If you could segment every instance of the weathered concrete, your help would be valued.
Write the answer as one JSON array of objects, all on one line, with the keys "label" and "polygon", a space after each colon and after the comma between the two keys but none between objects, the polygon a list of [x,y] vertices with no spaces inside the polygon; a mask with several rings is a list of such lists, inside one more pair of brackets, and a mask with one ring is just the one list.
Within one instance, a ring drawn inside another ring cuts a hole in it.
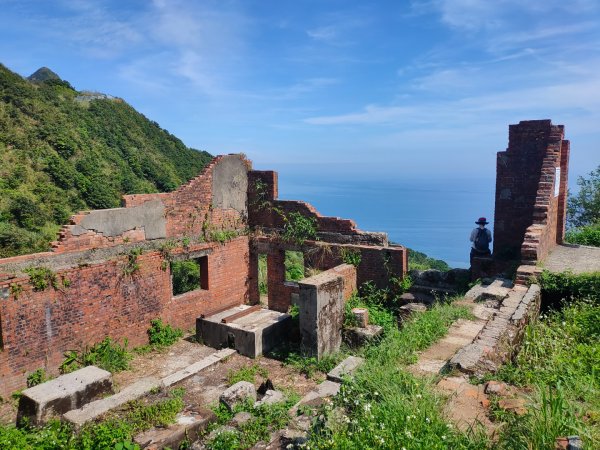
[{"label": "weathered concrete", "polygon": [[98,396],[112,392],[112,373],[94,366],[88,366],[23,391],[19,402],[18,421],[27,418],[32,425],[41,425],[54,415],[59,415],[71,410],[78,408],[91,401]]},{"label": "weathered concrete", "polygon": [[163,428],[155,428],[139,434],[134,438],[134,442],[143,448],[158,450],[166,448],[177,449],[184,441],[191,442],[199,439],[208,426],[216,421],[216,417],[214,413],[206,408],[198,412],[191,412],[185,411],[177,415],[175,423]]},{"label": "weathered concrete", "polygon": [[332,381],[326,380],[318,385],[315,390],[313,390],[308,393],[295,405],[290,410],[290,415],[295,416],[300,406],[305,405],[315,407],[322,405],[326,399],[337,395],[340,390],[341,384]]},{"label": "weathered concrete", "polygon": [[501,278],[495,278],[488,284],[481,284],[473,286],[465,295],[465,298],[470,299],[477,302],[481,301],[492,300],[502,301],[508,294],[513,286],[513,283],[509,280]]},{"label": "weathered concrete", "polygon": [[232,346],[242,355],[254,358],[263,354],[282,342],[285,338],[291,319],[289,314],[263,309],[241,317],[227,323],[222,323],[223,318],[242,312],[251,307],[247,305],[241,305],[215,314],[210,316],[197,318],[196,325],[197,338],[209,346],[217,348]]},{"label": "weathered concrete", "polygon": [[213,207],[225,209],[231,208],[246,216],[247,212],[248,168],[244,161],[240,159],[238,155],[228,155],[223,157],[213,170],[212,185],[212,203]]},{"label": "weathered concrete", "polygon": [[167,387],[184,380],[209,367],[210,367],[236,353],[237,352],[233,349],[226,348],[216,352],[189,366],[166,377],[161,380],[162,384]]},{"label": "weathered concrete", "polygon": [[327,374],[327,379],[331,381],[341,383],[344,377],[348,376],[352,376],[357,369],[364,363],[364,359],[359,357],[349,356],[329,372]]},{"label": "weathered concrete", "polygon": [[362,346],[370,342],[376,338],[382,335],[383,331],[383,327],[376,325],[371,324],[364,328],[357,327],[343,328],[343,341],[348,345],[353,348]]},{"label": "weathered concrete", "polygon": [[600,272],[600,248],[588,246],[568,244],[564,244],[556,247],[552,250],[547,258],[543,262],[542,267],[552,272],[561,272],[569,270],[576,274],[595,272]]},{"label": "weathered concrete", "polygon": [[118,236],[129,230],[137,229],[144,229],[146,239],[157,239],[166,237],[166,229],[165,208],[162,200],[156,199],[147,202],[137,207],[125,208],[119,208],[103,210],[95,210],[90,212],[83,218],[81,222],[72,229],[72,235],[78,236],[89,231],[101,233],[105,236],[110,237]]},{"label": "weathered concrete", "polygon": [[235,406],[235,405],[246,400],[250,400],[252,403],[256,402],[257,394],[255,387],[252,383],[245,381],[240,381],[231,386],[222,393],[219,399],[221,403],[225,405],[232,412]]},{"label": "weathered concrete", "polygon": [[302,280],[299,284],[300,295],[298,304],[299,308],[299,317],[301,337],[301,347],[304,354],[320,358],[327,354],[334,353],[340,349],[342,338],[341,333],[344,315],[344,277],[337,272],[335,268]]},{"label": "weathered concrete", "polygon": [[133,384],[126,387],[116,394],[84,405],[78,409],[74,409],[63,414],[64,419],[78,428],[110,411],[130,401],[135,400],[149,393],[153,390],[162,387],[160,380],[153,377],[147,377],[139,380]]},{"label": "weathered concrete", "polygon": [[262,399],[256,402],[254,406],[257,407],[264,405],[269,405],[286,401],[284,395],[281,391],[275,390],[267,390],[265,394]]}]

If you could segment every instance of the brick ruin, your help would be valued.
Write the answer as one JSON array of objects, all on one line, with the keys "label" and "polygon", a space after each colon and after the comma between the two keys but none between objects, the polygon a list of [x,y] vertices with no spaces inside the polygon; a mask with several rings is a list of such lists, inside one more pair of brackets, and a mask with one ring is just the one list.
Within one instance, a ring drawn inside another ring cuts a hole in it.
[{"label": "brick ruin", "polygon": [[568,187],[568,166],[570,147],[569,141],[564,139],[564,125],[552,125],[551,120],[532,120],[509,126],[509,144],[506,150],[497,153],[497,163],[493,247],[493,254],[491,258],[474,258],[472,266],[472,279],[493,275],[522,264],[517,273],[517,282],[525,283],[536,263],[543,260],[555,246],[563,242],[565,230]]},{"label": "brick ruin", "polygon": [[[329,333],[330,324],[322,312],[349,296],[354,288],[369,280],[382,289],[407,275],[408,253],[404,246],[389,244],[387,234],[359,230],[352,220],[323,216],[305,202],[278,199],[277,172],[252,170],[251,163],[240,154],[215,157],[199,175],[172,193],[124,195],[122,208],[77,213],[63,229],[49,252],[0,259],[0,396],[7,396],[25,386],[27,374],[41,367],[56,375],[65,353],[98,343],[107,337],[136,346],[147,344],[147,330],[152,319],[159,318],[175,327],[192,330],[198,317],[214,314],[242,305],[258,305],[261,299],[259,289],[259,257],[267,257],[268,309],[285,313],[293,302],[299,305],[301,313],[312,314],[318,321],[316,328],[303,331],[316,356],[330,351],[318,341],[319,336]],[[474,277],[497,274],[513,263],[534,264],[545,256],[564,236],[569,146],[562,127],[543,119],[510,125],[508,150],[498,153],[493,258],[475,258],[471,271]],[[200,287],[174,296],[170,263],[192,259],[200,266]],[[304,283],[286,282],[285,251],[302,251],[306,271],[322,272]],[[284,239],[286,226],[296,216],[314,222],[316,235],[306,240]],[[42,278],[49,286],[38,283],[30,268],[47,268]],[[356,267],[345,265],[347,254],[361,254]]]},{"label": "brick ruin", "polygon": [[[355,277],[359,284],[370,279],[379,287],[387,287],[392,277],[402,278],[407,272],[407,249],[402,246],[389,244],[386,233],[361,232],[351,220],[323,216],[306,202],[278,200],[277,172],[252,170],[250,162],[240,155],[217,156],[198,176],[172,193],[124,195],[122,208],[90,211],[73,216],[69,225],[64,226],[49,252],[0,259],[0,395],[6,396],[25,386],[27,374],[41,367],[56,375],[66,352],[93,345],[108,337],[118,340],[127,339],[130,346],[147,344],[147,330],[152,319],[159,318],[173,326],[188,330],[195,328],[196,317],[215,313],[241,304],[254,305],[259,303],[258,270],[259,255],[266,255],[268,270],[268,308],[278,311],[287,311],[300,289],[298,283],[285,281],[285,252],[290,250],[303,252],[305,267],[325,271],[342,264],[345,252],[361,253]],[[200,288],[174,296],[170,261],[195,260],[200,266]],[[317,239],[302,242],[283,240],[281,236],[286,220],[293,212],[315,221]],[[35,279],[29,268],[47,268],[43,279],[49,284],[44,289]]]}]

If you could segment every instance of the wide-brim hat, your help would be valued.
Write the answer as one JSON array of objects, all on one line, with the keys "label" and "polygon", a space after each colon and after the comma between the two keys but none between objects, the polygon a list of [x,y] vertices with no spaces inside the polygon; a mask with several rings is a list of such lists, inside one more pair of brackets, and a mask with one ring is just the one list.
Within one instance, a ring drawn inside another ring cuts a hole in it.
[{"label": "wide-brim hat", "polygon": [[478,224],[482,224],[486,225],[489,224],[489,223],[485,217],[481,217],[474,223]]}]

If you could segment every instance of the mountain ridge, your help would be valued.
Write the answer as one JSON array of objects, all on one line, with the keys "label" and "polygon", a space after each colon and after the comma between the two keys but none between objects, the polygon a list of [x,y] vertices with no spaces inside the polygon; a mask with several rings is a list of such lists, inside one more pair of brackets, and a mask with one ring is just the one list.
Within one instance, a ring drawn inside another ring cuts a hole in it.
[{"label": "mountain ridge", "polygon": [[49,69],[41,68],[29,77],[37,74],[35,82],[24,78],[0,64],[0,258],[47,250],[50,242],[54,240],[60,225],[66,223],[71,215],[81,210],[120,207],[121,195],[135,193],[167,192],[173,190],[199,173],[212,157],[209,153],[189,148],[179,139],[137,111],[123,100],[107,96],[81,97],[86,91],[79,92]]}]

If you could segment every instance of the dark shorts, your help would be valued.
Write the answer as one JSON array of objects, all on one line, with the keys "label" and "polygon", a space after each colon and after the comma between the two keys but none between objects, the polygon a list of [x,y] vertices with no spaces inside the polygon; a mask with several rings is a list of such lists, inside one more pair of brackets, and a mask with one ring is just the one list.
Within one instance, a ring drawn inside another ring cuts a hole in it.
[{"label": "dark shorts", "polygon": [[474,257],[483,257],[490,256],[491,254],[491,252],[488,248],[488,250],[483,252],[473,248],[471,248],[470,257],[471,264],[472,262]]}]

